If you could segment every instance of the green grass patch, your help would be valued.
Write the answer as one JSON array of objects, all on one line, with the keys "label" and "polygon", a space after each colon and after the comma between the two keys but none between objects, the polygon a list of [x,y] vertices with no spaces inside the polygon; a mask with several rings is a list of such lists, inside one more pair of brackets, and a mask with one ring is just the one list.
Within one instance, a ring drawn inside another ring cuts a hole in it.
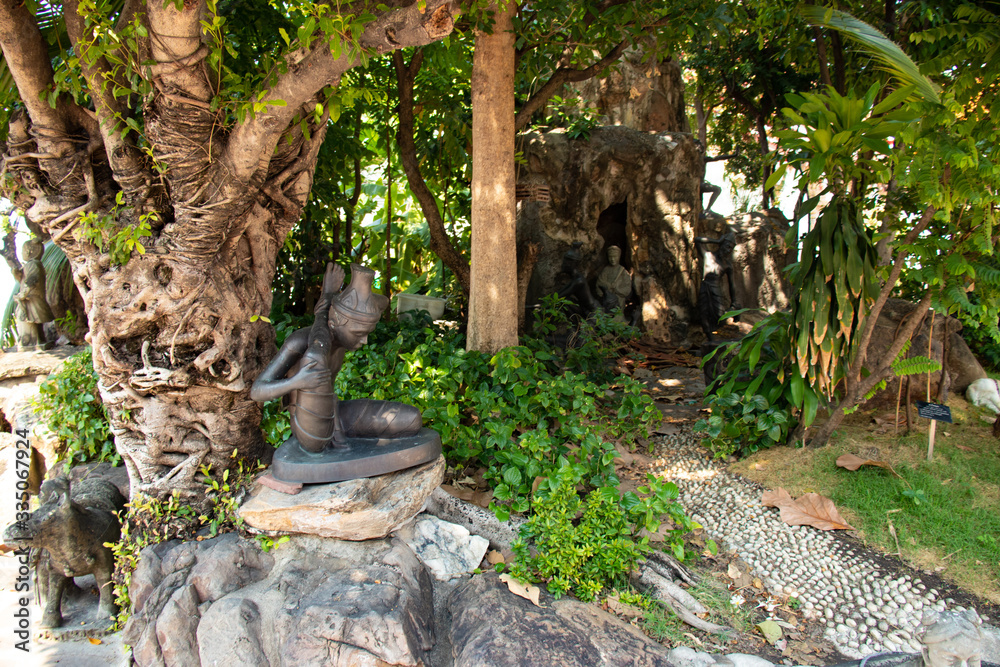
[{"label": "green grass patch", "polygon": [[[925,419],[909,436],[879,433],[871,424],[872,415],[860,415],[845,425],[826,448],[811,450],[782,447],[761,452],[733,466],[734,470],[771,488],[782,486],[795,496],[814,490],[831,498],[866,543],[886,553],[899,554],[918,569],[935,571],[964,589],[1000,604],[1000,448],[987,423],[961,399],[952,399],[956,424],[938,424],[934,461],[926,461],[927,439]],[[897,475],[886,469],[866,466],[854,472],[836,467],[836,459],[845,452],[890,463]],[[891,522],[898,539],[894,539],[889,528]]]}]

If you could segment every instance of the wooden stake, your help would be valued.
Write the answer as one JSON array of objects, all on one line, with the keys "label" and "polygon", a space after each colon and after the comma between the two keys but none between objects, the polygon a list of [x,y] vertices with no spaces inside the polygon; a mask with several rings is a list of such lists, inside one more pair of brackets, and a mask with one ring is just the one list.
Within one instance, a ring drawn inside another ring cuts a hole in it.
[{"label": "wooden stake", "polygon": [[936,426],[937,420],[931,420],[929,431],[929,441],[927,453],[927,460],[932,462],[933,458],[933,454],[935,438]]},{"label": "wooden stake", "polygon": [[[937,420],[932,419],[929,430],[929,440],[927,454],[927,461],[933,461],[933,453]],[[928,351],[927,358],[931,360],[934,322],[935,313],[932,308],[931,313],[930,327],[928,337]],[[930,377],[931,373],[928,370],[927,379],[927,402],[931,402],[930,393]]]}]

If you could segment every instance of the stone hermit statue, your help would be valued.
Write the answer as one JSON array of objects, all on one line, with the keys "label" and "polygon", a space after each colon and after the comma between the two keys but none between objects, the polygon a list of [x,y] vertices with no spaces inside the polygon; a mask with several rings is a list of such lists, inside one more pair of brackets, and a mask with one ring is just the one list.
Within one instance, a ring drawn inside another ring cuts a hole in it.
[{"label": "stone hermit statue", "polygon": [[703,273],[698,302],[700,321],[708,341],[714,340],[714,331],[718,326],[721,315],[725,312],[720,282],[722,275],[726,276],[731,301],[730,309],[739,309],[740,307],[736,298],[733,279],[732,253],[736,244],[735,232],[729,231],[720,238],[696,237],[694,240],[701,256],[703,268]]},{"label": "stone hermit statue", "polygon": [[54,319],[51,309],[46,300],[46,274],[41,259],[44,247],[42,242],[36,239],[30,239],[23,244],[23,255],[25,259],[20,270],[20,275],[15,271],[15,277],[20,284],[19,292],[13,297],[16,303],[16,318],[18,334],[18,350],[42,349],[46,344],[43,324]]},{"label": "stone hermit statue", "polygon": [[[605,311],[611,312],[617,309],[623,314],[626,302],[632,291],[632,278],[628,271],[619,263],[622,252],[618,246],[610,246],[607,250],[608,265],[598,275],[595,290]],[[623,315],[619,316],[624,319]]]},{"label": "stone hermit statue", "polygon": [[332,263],[327,265],[322,295],[314,310],[315,320],[311,327],[301,329],[288,336],[277,355],[252,385],[251,397],[259,402],[285,396],[291,419],[292,436],[275,453],[271,475],[282,481],[312,483],[369,477],[410,467],[434,460],[440,455],[441,445],[438,433],[422,427],[421,413],[417,408],[403,403],[369,399],[340,401],[334,390],[334,381],[343,364],[345,353],[363,347],[389,302],[387,297],[372,292],[373,270],[351,264],[352,282],[341,292],[345,271]]}]

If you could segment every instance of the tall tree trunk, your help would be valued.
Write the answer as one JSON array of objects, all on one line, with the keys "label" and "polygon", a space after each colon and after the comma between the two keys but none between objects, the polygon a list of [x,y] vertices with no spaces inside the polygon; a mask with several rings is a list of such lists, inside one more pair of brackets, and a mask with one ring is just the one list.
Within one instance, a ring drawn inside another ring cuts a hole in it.
[{"label": "tall tree trunk", "polygon": [[700,79],[701,75],[699,72],[699,79],[696,90],[695,103],[696,120],[697,126],[698,138],[706,154],[708,153],[707,128],[708,114],[705,109],[704,104],[704,86]]},{"label": "tall tree trunk", "polygon": [[514,108],[515,40],[511,25],[518,6],[514,0],[494,0],[495,20],[492,34],[477,32],[471,82],[473,117],[472,230],[471,289],[467,349],[493,353],[505,347],[517,345],[517,283],[515,218],[516,212],[514,151]]}]

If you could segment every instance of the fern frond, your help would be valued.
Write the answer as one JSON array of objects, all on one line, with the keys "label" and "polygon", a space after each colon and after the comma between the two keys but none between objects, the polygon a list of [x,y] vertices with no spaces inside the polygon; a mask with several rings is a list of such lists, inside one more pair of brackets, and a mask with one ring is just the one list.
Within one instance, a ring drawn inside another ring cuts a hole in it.
[{"label": "fern frond", "polygon": [[885,389],[887,385],[887,381],[883,379],[873,387],[870,391],[865,394],[864,398],[865,402],[871,399],[879,392]]},{"label": "fern frond", "polygon": [[893,373],[898,377],[903,377],[911,375],[938,372],[942,368],[941,363],[923,356],[916,356],[903,359],[898,359],[893,362],[891,366]]}]

